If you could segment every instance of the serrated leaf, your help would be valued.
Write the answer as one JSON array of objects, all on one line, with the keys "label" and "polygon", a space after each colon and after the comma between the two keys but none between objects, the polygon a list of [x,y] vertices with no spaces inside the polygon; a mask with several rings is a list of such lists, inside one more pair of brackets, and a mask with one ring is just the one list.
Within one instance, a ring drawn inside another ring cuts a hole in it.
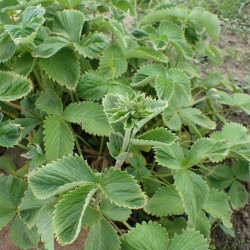
[{"label": "serrated leaf", "polygon": [[68,106],[63,113],[63,118],[68,121],[70,122],[77,123],[81,124],[82,128],[88,133],[96,135],[108,136],[110,132],[110,127],[106,116],[101,105],[95,103],[89,102],[80,102],[78,103],[73,103]]},{"label": "serrated leaf", "polygon": [[238,179],[244,181],[250,181],[250,166],[248,161],[242,160],[237,160],[239,161],[235,161],[232,167],[233,170],[235,174],[236,179]]},{"label": "serrated leaf", "polygon": [[87,164],[81,157],[77,156],[71,156],[62,159],[55,162],[51,163],[33,172],[29,177],[29,183],[33,193],[37,198],[41,199],[45,199],[68,190],[74,187],[89,184],[93,184],[97,182],[96,178]]},{"label": "serrated leaf", "polygon": [[174,144],[167,146],[156,146],[155,149],[155,156],[156,160],[160,165],[173,169],[181,169],[182,167],[182,163],[184,160],[184,155],[182,150],[179,144],[178,143],[174,143]]},{"label": "serrated leaf", "polygon": [[40,238],[38,234],[37,227],[35,226],[30,229],[28,229],[28,228],[22,220],[21,220],[17,215],[12,223],[10,230],[10,235],[14,243],[19,247],[24,249],[28,249],[36,247],[38,245]]},{"label": "serrated leaf", "polygon": [[167,79],[163,76],[157,76],[155,84],[155,88],[156,88],[157,95],[160,99],[168,101],[170,100],[173,94],[174,90],[174,83],[172,79]]},{"label": "serrated leaf", "polygon": [[149,214],[151,214],[157,216],[164,216],[179,215],[184,214],[185,210],[183,206],[181,198],[178,193],[179,192],[175,189],[176,188],[172,186],[170,187],[166,187],[162,188],[154,194],[154,196],[150,199],[149,200],[145,208],[145,211]]},{"label": "serrated leaf", "polygon": [[14,43],[11,39],[9,35],[10,34],[2,33],[0,37],[0,63],[5,62],[9,60],[14,56],[16,49],[16,47]]},{"label": "serrated leaf", "polygon": [[202,178],[202,177],[189,170],[179,170],[174,177],[177,190],[178,190],[183,202],[183,204],[188,215],[190,220],[191,224],[195,224],[197,217],[205,202],[208,196],[209,190],[209,188],[206,183]]},{"label": "serrated leaf", "polygon": [[[56,13],[54,18],[52,30],[55,34],[64,38],[72,42],[74,42],[79,43],[82,30],[82,29],[85,19],[84,15],[80,11],[72,10],[64,10],[64,11]],[[74,27],[74,29],[71,28]]]},{"label": "serrated leaf", "polygon": [[83,38],[82,39],[79,43],[74,43],[74,47],[77,52],[81,55],[85,57],[92,58],[97,56],[100,55],[103,50],[107,47],[108,43],[108,39],[103,35],[98,33],[93,33],[95,34],[90,34]]},{"label": "serrated leaf", "polygon": [[106,217],[110,218],[111,220],[118,221],[128,221],[126,220],[130,217],[131,211],[129,208],[121,207],[118,206],[113,203],[111,203],[109,199],[104,199],[100,204],[100,210],[102,214]]},{"label": "serrated leaf", "polygon": [[250,115],[250,96],[247,94],[239,93],[235,93],[233,96],[234,103],[241,108],[249,115]]},{"label": "serrated leaf", "polygon": [[74,139],[71,131],[69,127],[64,120],[63,120],[58,116],[53,115],[55,116],[48,116],[44,122],[44,141],[46,153],[47,158],[49,162],[64,157],[62,156],[67,156],[73,153],[74,143]]},{"label": "serrated leaf", "polygon": [[196,249],[203,250],[207,250],[209,249],[207,241],[203,236],[199,234],[199,232],[192,230],[187,230],[182,233],[183,234],[177,235],[175,235],[172,240],[168,249],[169,250],[175,250],[179,249],[192,250]]},{"label": "serrated leaf", "polygon": [[0,146],[5,147],[11,147],[18,143],[21,138],[21,126],[18,124],[13,124],[9,121],[1,122],[0,120]]},{"label": "serrated leaf", "polygon": [[230,223],[232,212],[232,211],[229,205],[227,196],[225,192],[221,192],[214,189],[210,189],[210,191],[207,200],[204,205],[203,208],[206,212],[210,214],[212,217],[221,219],[225,227],[230,228],[232,227],[232,224]]},{"label": "serrated leaf", "polygon": [[145,134],[140,135],[136,138],[131,140],[134,145],[150,145],[154,146],[163,145],[168,145],[174,143],[174,142],[177,138],[177,137],[166,129],[162,128],[158,128],[154,129],[144,133]]},{"label": "serrated leaf", "polygon": [[168,219],[164,218],[162,218],[160,219],[160,223],[165,227],[167,232],[168,232],[170,238],[171,238],[175,235],[173,234],[181,234],[184,229],[185,229],[187,225],[187,221],[182,217],[178,217],[172,221]]},{"label": "serrated leaf", "polygon": [[53,219],[55,232],[58,240],[63,245],[72,243],[77,237],[81,229],[82,218],[87,207],[92,197],[97,189],[92,185],[88,185],[79,187],[63,196],[56,206],[54,214],[55,214]]},{"label": "serrated leaf", "polygon": [[74,8],[82,2],[82,0],[59,0],[57,1],[60,5],[61,4],[65,6],[70,9],[73,9]]},{"label": "serrated leaf", "polygon": [[91,227],[95,224],[99,222],[98,221],[102,218],[101,215],[100,211],[95,208],[93,208],[90,206],[89,205],[86,209],[82,219],[82,227],[85,229],[89,227]]},{"label": "serrated leaf", "polygon": [[100,187],[102,191],[109,200],[119,206],[122,206],[133,209],[143,208],[146,202],[146,198],[139,186],[128,173],[118,170],[110,169],[108,173],[106,178],[103,176],[100,182]]},{"label": "serrated leaf", "polygon": [[102,219],[92,226],[87,238],[87,240],[85,244],[85,249],[88,250],[116,250],[120,249],[120,243],[119,238],[112,226],[111,226],[109,222],[104,219]]},{"label": "serrated leaf", "polygon": [[63,86],[67,87],[69,89],[74,89],[76,86],[80,73],[80,68],[78,60],[76,56],[72,50],[68,48],[64,48],[62,49],[52,56],[48,58],[41,58],[41,65],[47,75],[57,82]]},{"label": "serrated leaf", "polygon": [[239,182],[234,180],[230,188],[228,193],[230,197],[230,202],[234,210],[235,208],[236,210],[245,206],[248,200],[248,193],[244,186]]},{"label": "serrated leaf", "polygon": [[168,249],[169,239],[168,241],[168,236],[165,229],[160,226],[157,222],[148,221],[150,222],[146,223],[144,220],[140,226],[140,224],[136,224],[136,228],[131,231],[128,233],[123,235],[121,239],[122,239],[122,249],[125,250],[136,249],[153,250],[151,249],[163,250]]},{"label": "serrated leaf", "polygon": [[25,191],[27,188],[27,182],[22,179],[16,178],[12,176],[0,175],[0,230],[10,222],[12,218],[16,215],[17,212],[17,208],[20,203]]},{"label": "serrated leaf", "polygon": [[29,52],[23,54],[19,57],[18,57],[15,63],[12,68],[12,72],[13,71],[18,74],[26,76],[31,72],[33,64],[33,58]]},{"label": "serrated leaf", "polygon": [[208,238],[210,235],[210,226],[211,228],[210,222],[206,214],[204,213],[206,212],[200,211],[197,218],[195,226],[195,228],[197,231],[201,231],[199,232],[204,235],[205,238]]},{"label": "serrated leaf", "polygon": [[32,89],[32,85],[31,81],[26,78],[16,74],[14,74],[10,72],[1,72],[0,70],[0,100],[3,101],[13,101],[23,97],[27,95]]},{"label": "serrated leaf", "polygon": [[0,156],[0,169],[5,171],[8,175],[11,175],[12,174],[17,170],[15,164],[14,164],[12,159],[8,157],[4,156]]}]

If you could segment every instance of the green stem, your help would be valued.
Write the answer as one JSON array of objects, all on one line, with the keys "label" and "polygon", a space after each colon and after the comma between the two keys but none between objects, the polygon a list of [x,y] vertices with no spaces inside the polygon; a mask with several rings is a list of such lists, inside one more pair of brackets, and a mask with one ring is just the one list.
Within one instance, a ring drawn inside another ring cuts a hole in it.
[{"label": "green stem", "polygon": [[23,145],[18,143],[18,144],[15,145],[27,151],[29,151],[29,148]]},{"label": "green stem", "polygon": [[74,138],[77,150],[79,155],[82,156],[82,153],[79,142],[78,141],[77,136],[74,131],[70,123],[68,121],[67,123],[70,128]]},{"label": "green stem", "polygon": [[80,136],[76,134],[76,137],[82,141],[87,147],[93,149],[91,145],[84,139]]},{"label": "green stem", "polygon": [[156,179],[151,178],[146,176],[143,176],[143,178],[151,180],[159,183],[165,186],[169,186],[171,184],[167,184],[163,182]]},{"label": "green stem", "polygon": [[175,67],[176,69],[179,63],[180,59],[180,56],[181,58],[180,52],[177,57],[176,64],[175,63]]},{"label": "green stem", "polygon": [[153,171],[154,168],[156,163],[156,162],[155,158],[151,167],[151,171]]},{"label": "green stem", "polygon": [[1,112],[9,116],[10,118],[14,119],[18,118],[13,114],[12,114],[7,111],[0,109]]},{"label": "green stem", "polygon": [[44,89],[43,83],[36,69],[34,67],[33,72],[37,80],[39,86],[41,90],[45,90]]},{"label": "green stem", "polygon": [[73,95],[72,91],[69,91],[69,94],[72,102],[74,103],[75,101],[74,95]]},{"label": "green stem", "polygon": [[100,149],[99,150],[98,157],[102,157],[101,156],[103,149],[104,142],[104,138],[102,135],[101,140]]},{"label": "green stem", "polygon": [[175,173],[163,174],[159,174],[153,171],[152,172],[153,174],[160,177],[167,177],[175,175],[173,174]]},{"label": "green stem", "polygon": [[123,221],[122,220],[123,225],[127,227],[128,229],[132,231],[133,229],[127,222]]},{"label": "green stem", "polygon": [[201,165],[196,164],[197,166],[209,172],[213,172],[213,171]]}]

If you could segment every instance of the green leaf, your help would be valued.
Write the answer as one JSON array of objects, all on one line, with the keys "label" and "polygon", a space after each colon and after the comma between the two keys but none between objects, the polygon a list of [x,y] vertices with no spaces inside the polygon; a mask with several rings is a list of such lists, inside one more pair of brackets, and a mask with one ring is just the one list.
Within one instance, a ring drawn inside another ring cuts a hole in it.
[{"label": "green leaf", "polygon": [[196,249],[203,250],[207,250],[209,249],[207,241],[203,236],[199,234],[199,232],[192,230],[187,230],[182,233],[183,234],[178,235],[176,234],[172,240],[168,249],[169,250],[175,250],[180,249],[191,250]]},{"label": "green leaf", "polygon": [[107,93],[109,84],[107,80],[104,78],[102,73],[97,71],[91,71],[86,73],[83,77],[81,77],[77,86],[77,90],[76,90],[79,96],[84,99],[93,100],[98,100],[100,99]]},{"label": "green leaf", "polygon": [[235,104],[241,108],[249,115],[250,115],[250,96],[247,94],[239,93],[235,93],[233,97]]},{"label": "green leaf", "polygon": [[64,157],[62,156],[67,156],[73,153],[74,143],[74,139],[71,131],[69,127],[64,120],[63,120],[58,116],[48,116],[44,122],[44,142],[46,151],[46,155],[49,162]]},{"label": "green leaf", "polygon": [[81,157],[75,156],[70,156],[46,165],[36,171],[32,172],[29,177],[29,183],[33,193],[37,198],[41,199],[45,199],[68,190],[74,187],[89,184],[95,184],[97,181],[95,176],[92,172],[90,168],[87,164]]},{"label": "green leaf", "polygon": [[78,103],[73,103],[68,106],[63,113],[63,118],[68,121],[70,122],[77,123],[81,124],[82,128],[83,129],[88,133],[96,135],[107,136],[109,135],[110,131],[110,127],[106,116],[101,105],[95,103],[89,102],[80,102]]},{"label": "green leaf", "polygon": [[[56,12],[54,20],[52,29],[53,33],[66,39],[72,42],[74,42],[79,43],[81,35],[82,29],[85,19],[84,15],[80,11],[72,10],[65,10],[61,12]],[[74,29],[71,28],[74,27]]]},{"label": "green leaf", "polygon": [[112,226],[104,219],[102,219],[92,226],[87,238],[87,240],[85,244],[85,249],[88,250],[116,250],[120,249],[120,243],[119,238]]},{"label": "green leaf", "polygon": [[88,229],[86,228],[91,227],[97,223],[101,219],[101,215],[100,211],[96,209],[89,206],[86,209],[82,219],[82,226],[84,229]]},{"label": "green leaf", "polygon": [[62,49],[52,56],[48,58],[42,58],[41,61],[41,65],[47,75],[53,79],[55,81],[69,89],[74,89],[76,86],[79,76],[80,72],[80,68],[79,63],[76,56],[72,50],[67,48]]},{"label": "green leaf", "polygon": [[65,6],[70,9],[73,9],[74,8],[82,2],[82,0],[59,0],[57,1],[60,5],[61,4]]},{"label": "green leaf", "polygon": [[152,250],[152,249],[163,250],[168,249],[169,239],[168,241],[168,236],[165,229],[160,226],[157,222],[155,222],[149,221],[147,224],[144,220],[140,226],[140,224],[136,224],[136,228],[131,231],[128,233],[123,235],[122,238],[122,249],[125,250],[135,249]]},{"label": "green leaf", "polygon": [[167,146],[156,146],[155,148],[156,152],[155,157],[157,162],[161,165],[165,167],[167,167],[171,169],[181,169],[182,167],[182,163],[184,160],[184,155],[182,150],[179,144],[178,143],[174,143],[174,144]]},{"label": "green leaf", "polygon": [[202,178],[202,177],[189,170],[179,170],[174,177],[177,190],[178,190],[183,202],[183,204],[187,213],[189,217],[190,223],[195,224],[198,215],[206,200],[208,196],[209,190],[209,188],[206,183]]},{"label": "green leaf", "polygon": [[31,72],[33,65],[33,58],[29,52],[23,54],[19,57],[18,57],[15,63],[12,68],[12,72],[13,71],[18,74],[21,75],[27,76]]},{"label": "green leaf", "polygon": [[63,245],[72,243],[77,237],[81,229],[81,224],[83,215],[91,199],[95,192],[96,192],[97,188],[93,188],[96,186],[90,185],[79,187],[63,196],[63,197],[58,203],[55,208],[54,217],[54,227],[57,238],[59,242]]},{"label": "green leaf", "polygon": [[229,166],[225,165],[218,165],[214,167],[212,172],[207,175],[206,178],[207,183],[212,187],[217,189],[222,190],[228,187],[229,187],[233,180],[233,174]]},{"label": "green leaf", "polygon": [[143,208],[146,202],[146,198],[144,194],[142,192],[139,186],[128,173],[124,172],[122,172],[119,170],[110,169],[108,173],[106,178],[103,176],[100,183],[100,187],[102,191],[110,201],[114,203],[119,206],[122,206],[133,209]]},{"label": "green leaf", "polygon": [[185,211],[182,203],[181,198],[175,188],[174,186],[169,187],[171,186],[162,188],[154,194],[154,196],[150,199],[149,200],[145,208],[145,211],[149,214],[151,214],[157,216],[163,216],[180,215],[184,213]]},{"label": "green leaf", "polygon": [[250,181],[250,166],[248,161],[242,160],[237,160],[239,161],[235,161],[232,167],[233,170],[235,174],[236,179],[238,179],[244,181]]},{"label": "green leaf", "polygon": [[37,228],[35,225],[33,228],[29,229],[28,228],[22,220],[17,216],[16,216],[11,226],[10,231],[10,235],[12,239],[15,244],[16,245],[21,248],[26,249],[34,248],[38,245],[40,238],[38,234]]},{"label": "green leaf", "polygon": [[41,236],[41,240],[44,242],[44,246],[45,246],[47,250],[54,250],[54,231],[52,221],[52,214],[54,210],[55,209],[50,207],[46,207],[41,211],[37,224],[38,232]]},{"label": "green leaf", "polygon": [[170,238],[173,238],[174,234],[181,234],[184,229],[186,228],[187,224],[186,219],[182,217],[178,217],[172,221],[168,219],[164,218],[162,218],[160,219],[160,223],[165,227],[167,232],[168,232]]},{"label": "green leaf", "polygon": [[17,208],[20,203],[25,191],[27,188],[27,182],[22,179],[16,178],[12,176],[0,175],[0,230],[10,222],[12,218],[16,215],[17,212]]},{"label": "green leaf", "polygon": [[1,122],[0,120],[0,146],[5,147],[11,147],[16,144],[18,143],[21,138],[21,126],[18,124],[13,124],[9,121]]},{"label": "green leaf", "polygon": [[210,235],[210,226],[211,228],[210,222],[206,214],[204,213],[206,212],[200,211],[197,218],[195,226],[195,228],[197,231],[201,231],[199,232],[204,235],[205,238],[208,238]]},{"label": "green leaf", "polygon": [[232,227],[232,224],[230,222],[232,211],[229,205],[227,196],[225,192],[221,192],[211,188],[206,202],[203,207],[204,210],[212,216],[212,217],[221,219],[225,227],[230,228]]},{"label": "green leaf", "polygon": [[117,45],[113,44],[110,45],[110,46],[105,49],[103,56],[102,56],[100,61],[98,70],[104,75],[106,79],[111,79],[116,78],[122,75],[127,69],[128,63],[125,57],[124,57],[122,49]]},{"label": "green leaf", "polygon": [[1,72],[0,70],[0,100],[3,101],[13,101],[23,97],[27,95],[32,89],[32,85],[31,81],[26,78],[16,74],[9,72]]},{"label": "green leaf", "polygon": [[9,60],[14,56],[16,49],[16,47],[14,43],[11,39],[9,35],[10,34],[2,33],[0,37],[0,62],[5,62]]},{"label": "green leaf", "polygon": [[231,186],[228,195],[229,193],[230,198],[230,202],[234,210],[235,208],[236,210],[245,206],[248,200],[248,193],[244,186],[239,182],[234,180]]},{"label": "green leaf", "polygon": [[74,47],[77,52],[84,57],[93,58],[101,54],[102,51],[107,47],[108,43],[108,39],[103,35],[98,33],[93,33],[95,34],[90,34],[83,38],[82,39],[80,42],[81,43],[74,43]]},{"label": "green leaf", "polygon": [[3,170],[9,175],[13,174],[17,169],[16,168],[16,167],[11,158],[3,156],[0,156],[0,169]]},{"label": "green leaf", "polygon": [[170,100],[174,92],[174,83],[172,79],[167,79],[163,76],[158,76],[156,79],[155,85],[156,89],[157,95],[160,99],[168,101]]},{"label": "green leaf", "polygon": [[129,208],[121,207],[118,206],[113,203],[109,202],[111,201],[107,199],[104,199],[100,204],[100,210],[102,214],[106,217],[110,218],[111,220],[118,221],[128,221],[126,220],[130,217],[131,211]]}]

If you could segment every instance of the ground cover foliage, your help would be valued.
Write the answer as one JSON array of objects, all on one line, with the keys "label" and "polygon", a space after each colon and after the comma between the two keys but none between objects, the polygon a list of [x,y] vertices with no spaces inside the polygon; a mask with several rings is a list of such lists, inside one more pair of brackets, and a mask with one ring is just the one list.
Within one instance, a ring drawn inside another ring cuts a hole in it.
[{"label": "ground cover foliage", "polygon": [[236,123],[230,123],[223,115],[223,111],[238,108],[240,112],[250,113],[250,99],[243,89],[226,81],[217,71],[202,79],[199,69],[198,58],[207,57],[216,65],[222,65],[221,51],[211,41],[218,42],[220,31],[219,21],[215,15],[199,7],[190,9],[184,5],[158,1],[133,1],[123,0],[101,1],[61,0],[8,1],[2,0],[0,4],[0,104],[1,108],[0,143],[2,147],[21,147],[25,149],[26,164],[18,170],[10,158],[0,156],[0,229],[11,223],[10,231],[13,242],[22,249],[36,248],[41,240],[44,244],[40,249],[54,250],[54,237],[63,245],[73,243],[82,228],[90,228],[86,242],[82,249],[174,249],[209,249],[210,231],[214,224],[220,224],[224,232],[230,232],[232,211],[245,205],[249,196],[243,183],[249,180],[250,136],[246,127]]}]

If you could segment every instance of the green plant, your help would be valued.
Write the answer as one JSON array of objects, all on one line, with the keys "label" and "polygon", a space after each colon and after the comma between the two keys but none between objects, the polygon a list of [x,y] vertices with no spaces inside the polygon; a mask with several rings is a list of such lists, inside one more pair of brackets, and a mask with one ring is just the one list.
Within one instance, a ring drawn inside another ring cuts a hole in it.
[{"label": "green plant", "polygon": [[[0,145],[4,147],[16,146],[25,149],[26,164],[18,171],[9,158],[0,158],[0,168],[5,172],[0,177],[0,229],[11,222],[11,236],[16,245],[24,249],[36,247],[41,237],[45,249],[54,249],[54,233],[60,244],[71,244],[77,237],[81,229],[90,227],[85,249],[98,249],[207,249],[210,241],[210,230],[213,223],[222,223],[227,229],[232,227],[230,220],[232,212],[230,202],[235,210],[246,204],[246,192],[240,181],[247,181],[250,141],[246,128],[238,124],[229,123],[222,115],[221,104],[239,108],[249,113],[249,98],[242,89],[235,89],[232,84],[227,84],[217,72],[201,80],[199,69],[192,63],[196,58],[207,56],[216,65],[222,64],[220,51],[205,40],[209,35],[214,42],[219,39],[220,29],[216,15],[200,8],[189,9],[185,6],[151,1],[95,1],[67,0],[7,1],[0,2],[0,98],[1,104]],[[227,158],[236,159],[232,167],[220,164]],[[225,123],[221,131],[212,133],[218,122]],[[232,97],[222,90],[221,85],[235,91]],[[125,20],[134,21],[128,28]],[[221,178],[226,184],[220,185]],[[230,186],[229,192],[224,191]],[[100,15],[106,12],[110,15]]]}]

